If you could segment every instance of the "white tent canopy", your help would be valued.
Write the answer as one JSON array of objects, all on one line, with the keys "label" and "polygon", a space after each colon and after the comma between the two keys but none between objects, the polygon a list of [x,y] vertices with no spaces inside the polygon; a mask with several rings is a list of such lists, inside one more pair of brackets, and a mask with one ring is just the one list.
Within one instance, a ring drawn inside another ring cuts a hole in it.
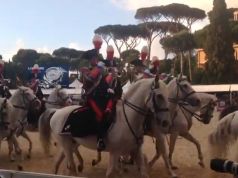
[{"label": "white tent canopy", "polygon": [[70,85],[69,83],[69,88],[73,88],[78,89],[82,87],[82,83],[77,79],[75,79]]}]

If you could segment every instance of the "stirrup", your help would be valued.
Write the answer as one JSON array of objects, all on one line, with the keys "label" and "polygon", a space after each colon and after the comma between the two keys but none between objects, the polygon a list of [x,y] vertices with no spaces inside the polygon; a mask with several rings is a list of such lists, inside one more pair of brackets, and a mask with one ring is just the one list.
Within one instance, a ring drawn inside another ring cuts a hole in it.
[{"label": "stirrup", "polygon": [[106,146],[102,138],[101,138],[99,139],[98,140],[97,145],[97,149],[98,151],[102,151],[105,150]]}]

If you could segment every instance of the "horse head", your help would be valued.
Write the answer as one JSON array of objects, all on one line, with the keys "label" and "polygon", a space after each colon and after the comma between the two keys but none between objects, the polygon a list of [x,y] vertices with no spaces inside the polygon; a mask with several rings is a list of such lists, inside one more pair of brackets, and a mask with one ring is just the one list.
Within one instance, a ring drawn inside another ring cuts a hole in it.
[{"label": "horse head", "polygon": [[[153,118],[149,118],[159,127],[162,132],[168,132],[171,124],[170,116],[168,108],[168,94],[167,89],[165,84],[156,77],[156,78],[147,79],[143,79],[138,81],[130,86],[127,92],[123,97],[124,103],[130,107],[131,106],[142,115],[144,114],[146,117],[147,120],[149,115],[147,114],[152,113]],[[131,103],[134,103],[138,106],[135,106]]]},{"label": "horse head", "polygon": [[159,130],[163,132],[164,133],[168,133],[172,122],[171,119],[168,107],[168,93],[166,84],[163,81],[159,80],[159,75],[156,75],[156,76],[153,83],[151,96],[150,105],[150,109],[152,112],[154,116],[153,118],[154,118],[156,122],[159,127]]},{"label": "horse head", "polygon": [[217,99],[215,95],[213,95],[205,93],[198,93],[198,95],[199,95],[201,99],[201,103],[202,105],[200,109],[200,116],[202,119],[201,121],[205,124],[209,124],[211,120],[213,117],[213,113],[215,108],[217,104]]},{"label": "horse head", "polygon": [[33,90],[27,87],[21,86],[16,90],[10,99],[10,100],[14,107],[19,108],[25,110],[33,109],[34,110],[39,110],[41,106],[41,102],[40,101],[36,96],[33,91]]},{"label": "horse head", "polygon": [[170,102],[176,104],[185,106],[190,107],[199,107],[201,103],[200,98],[199,98],[189,82],[188,82],[187,78],[183,76],[179,76],[178,78],[175,78],[169,82],[168,86],[169,94],[169,98]]},{"label": "horse head", "polygon": [[65,90],[60,87],[56,87],[49,96],[46,102],[48,104],[53,105],[57,107],[57,106],[62,107],[70,105],[72,105],[72,100],[67,93],[66,90]]}]

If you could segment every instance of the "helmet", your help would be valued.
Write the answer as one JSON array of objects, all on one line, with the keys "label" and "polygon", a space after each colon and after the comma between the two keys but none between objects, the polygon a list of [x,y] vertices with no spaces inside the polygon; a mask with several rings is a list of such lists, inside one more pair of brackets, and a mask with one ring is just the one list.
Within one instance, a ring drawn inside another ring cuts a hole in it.
[{"label": "helmet", "polygon": [[141,50],[141,60],[145,60],[147,56],[149,51],[147,46],[143,46],[143,48]]},{"label": "helmet", "polygon": [[97,34],[95,34],[94,38],[93,36],[93,41],[92,41],[96,50],[97,48],[99,50],[101,47],[103,41],[102,40],[101,36]]},{"label": "helmet", "polygon": [[113,46],[109,45],[107,48],[107,59],[112,60],[114,55],[114,50]]}]

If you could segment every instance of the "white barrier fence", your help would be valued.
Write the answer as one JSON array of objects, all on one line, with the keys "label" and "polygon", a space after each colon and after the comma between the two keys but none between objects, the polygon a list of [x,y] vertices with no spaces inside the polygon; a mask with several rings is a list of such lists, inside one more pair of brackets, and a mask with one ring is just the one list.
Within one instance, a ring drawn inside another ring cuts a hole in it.
[{"label": "white barrier fence", "polygon": [[[221,84],[219,85],[192,85],[193,89],[198,92],[213,92],[211,93],[221,92],[238,91],[238,84]],[[74,88],[76,89],[69,88],[71,89],[66,89],[66,92],[71,95],[80,95],[81,93],[81,88]],[[45,95],[49,95],[52,91],[54,89],[42,89],[43,94]],[[128,82],[123,88],[124,92],[127,90],[130,85]],[[15,90],[10,90],[11,93],[14,93]]]},{"label": "white barrier fence", "polygon": [[[0,178],[77,178],[75,177],[69,176],[65,176],[49,174],[44,174],[32,172],[24,172],[8,170],[1,170],[0,168]],[[86,178],[84,177],[76,177],[79,178]]]}]

